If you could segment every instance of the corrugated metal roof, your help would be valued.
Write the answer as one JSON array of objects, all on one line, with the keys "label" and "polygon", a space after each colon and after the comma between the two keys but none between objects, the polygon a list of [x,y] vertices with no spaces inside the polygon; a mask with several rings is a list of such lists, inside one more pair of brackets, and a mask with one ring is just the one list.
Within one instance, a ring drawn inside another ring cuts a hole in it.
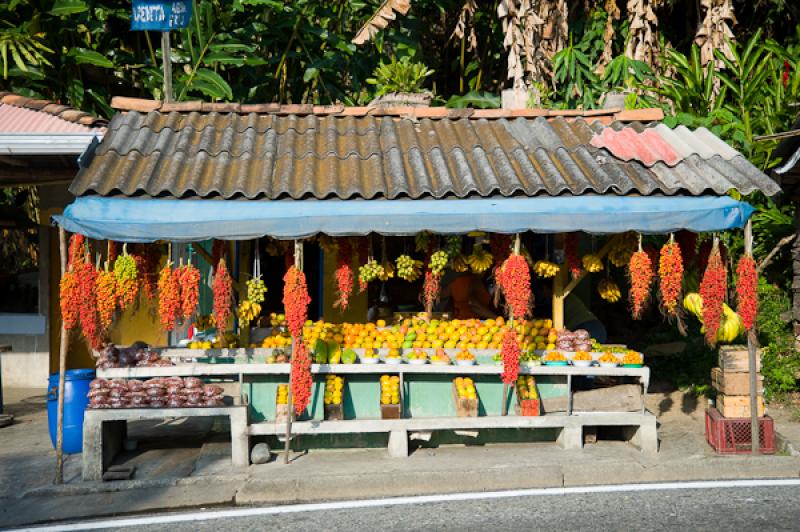
[{"label": "corrugated metal roof", "polygon": [[107,121],[104,119],[65,105],[58,104],[47,100],[39,100],[8,92],[0,91],[0,132],[7,133],[36,133],[40,134],[59,133],[88,133],[103,132]]},{"label": "corrugated metal roof", "polygon": [[28,109],[0,103],[0,133],[33,133],[40,134],[63,133],[91,133],[96,132],[98,128],[92,128],[76,123],[63,120],[55,116]]},{"label": "corrugated metal roof", "polygon": [[[411,119],[392,116],[337,116],[178,112],[154,113],[131,112],[115,116],[90,166],[79,173],[70,189],[75,195],[178,197],[211,197],[261,199],[294,198],[457,197],[525,194],[529,196],[590,193],[631,194],[725,194],[734,188],[744,194],[759,190],[770,196],[780,191],[773,181],[710,133],[679,128],[672,130],[661,125],[588,123],[582,119],[548,118],[480,119],[472,118]],[[628,137],[638,142],[624,154],[613,141]],[[610,147],[598,146],[598,139],[610,139]]]}]

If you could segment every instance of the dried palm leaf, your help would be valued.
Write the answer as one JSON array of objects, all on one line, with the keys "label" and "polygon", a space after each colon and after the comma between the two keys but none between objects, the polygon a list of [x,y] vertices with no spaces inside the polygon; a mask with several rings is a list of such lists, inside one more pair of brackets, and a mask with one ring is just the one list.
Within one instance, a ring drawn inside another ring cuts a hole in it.
[{"label": "dried palm leaf", "polygon": [[603,36],[604,40],[604,49],[599,58],[596,71],[601,76],[604,74],[606,66],[610,63],[613,58],[613,40],[615,36],[615,31],[614,24],[621,16],[620,10],[615,0],[606,0],[604,8],[607,14],[607,18]]},{"label": "dried palm leaf", "polygon": [[659,44],[657,31],[658,19],[655,13],[655,8],[659,7],[663,0],[628,0],[627,7],[630,25],[630,30],[625,54],[632,59],[642,61],[654,68],[658,66]]},{"label": "dried palm leaf", "polygon": [[701,0],[700,5],[705,17],[695,36],[695,42],[700,48],[701,60],[703,67],[713,60],[720,68],[723,64],[719,59],[715,59],[714,50],[720,50],[728,59],[733,59],[729,43],[735,38],[730,27],[736,23],[733,6],[731,0]]},{"label": "dried palm leaf", "polygon": [[367,41],[372,39],[379,31],[387,27],[390,22],[396,19],[396,12],[404,16],[410,8],[410,0],[384,0],[380,7],[360,29],[352,40],[353,44],[360,45]]},{"label": "dried palm leaf", "polygon": [[467,35],[467,48],[470,52],[477,48],[477,37],[475,29],[474,18],[475,13],[478,7],[475,0],[465,0],[465,1],[460,11],[459,18],[450,39],[462,39]]}]

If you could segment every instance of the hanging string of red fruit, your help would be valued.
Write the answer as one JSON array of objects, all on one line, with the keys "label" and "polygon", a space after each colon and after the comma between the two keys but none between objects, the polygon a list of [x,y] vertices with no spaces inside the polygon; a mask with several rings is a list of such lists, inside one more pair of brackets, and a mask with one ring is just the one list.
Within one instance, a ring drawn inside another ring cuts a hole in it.
[{"label": "hanging string of red fruit", "polygon": [[757,275],[757,271],[755,261],[751,255],[745,254],[740,259],[737,266],[737,282],[736,286],[737,300],[737,312],[741,318],[745,329],[751,331],[755,325],[758,306]]},{"label": "hanging string of red fruit", "polygon": [[77,273],[79,301],[79,310],[80,322],[82,333],[92,349],[100,349],[102,345],[101,329],[100,325],[96,294],[97,272],[94,265],[87,261],[83,261],[77,268]]},{"label": "hanging string of red fruit", "polygon": [[221,258],[217,264],[212,284],[213,298],[213,314],[216,326],[220,335],[224,332],[227,327],[228,321],[232,313],[232,304],[233,300],[232,285],[232,280],[227,269],[224,258]]},{"label": "hanging string of red fruit", "polygon": [[581,259],[580,259],[578,247],[579,243],[579,234],[574,232],[566,234],[565,241],[565,257],[567,266],[570,273],[573,278],[580,276],[582,272]]},{"label": "hanging string of red fruit", "polygon": [[683,273],[683,264],[681,251],[680,247],[671,235],[669,241],[661,248],[659,262],[660,295],[662,308],[664,313],[667,317],[676,317],[678,313],[682,287]]},{"label": "hanging string of red fruit", "polygon": [[423,288],[423,302],[426,313],[430,314],[439,298],[440,292],[440,276],[435,274],[428,268],[425,273]]},{"label": "hanging string of red fruit", "polygon": [[647,252],[643,250],[640,241],[638,250],[632,254],[629,262],[628,271],[630,283],[630,300],[632,313],[632,317],[637,320],[641,319],[644,311],[646,309],[650,299],[651,288],[654,278],[653,264],[650,257]]},{"label": "hanging string of red fruit", "polygon": [[295,339],[299,339],[302,335],[302,330],[307,317],[307,308],[311,301],[311,299],[308,293],[305,274],[293,264],[284,276],[284,286],[283,301],[287,324],[290,333]]},{"label": "hanging string of red fruit", "polygon": [[68,257],[67,270],[76,271],[77,265],[85,261],[85,237],[78,233],[74,233],[70,238]]},{"label": "hanging string of red fruit", "polygon": [[199,285],[201,277],[200,271],[192,264],[190,263],[179,268],[177,275],[180,289],[181,311],[181,315],[184,320],[190,319],[197,307],[199,299]]},{"label": "hanging string of red fruit", "polygon": [[98,272],[96,278],[96,289],[97,307],[100,325],[103,331],[108,331],[113,321],[115,311],[117,307],[117,297],[116,293],[117,285],[117,279],[114,271],[109,271],[108,266],[108,262],[106,262],[106,268]]},{"label": "hanging string of red fruit", "polygon": [[503,334],[501,349],[501,356],[503,363],[503,372],[501,376],[502,382],[508,386],[516,382],[519,371],[519,362],[521,351],[517,338],[516,332],[509,326]]},{"label": "hanging string of red fruit", "polygon": [[529,267],[527,262],[523,256],[518,254],[511,254],[505,261],[498,271],[498,282],[501,288],[507,304],[514,319],[523,319],[531,313],[532,301],[531,280]]},{"label": "hanging string of red fruit", "polygon": [[727,274],[725,265],[722,259],[718,243],[716,239],[710,253],[707,266],[700,284],[699,291],[703,301],[702,314],[706,340],[709,345],[715,345],[717,341],[717,336],[727,292]]},{"label": "hanging string of red fruit", "polygon": [[301,338],[296,341],[291,361],[291,389],[293,394],[292,399],[293,404],[296,415],[300,415],[306,408],[310,400],[313,379],[311,373],[311,359],[309,355],[307,347]]},{"label": "hanging string of red fruit", "polygon": [[138,270],[135,258],[127,253],[127,248],[123,245],[123,254],[118,257],[114,263],[114,272],[117,282],[116,292],[119,302],[119,307],[123,311],[131,305],[135,300],[139,289],[138,276]]},{"label": "hanging string of red fruit", "polygon": [[179,277],[171,267],[171,262],[168,261],[164,266],[160,272],[157,284],[159,296],[158,305],[158,310],[159,318],[162,328],[166,331],[170,331],[174,330],[181,307]]},{"label": "hanging string of red fruit", "polygon": [[158,269],[160,258],[159,246],[155,244],[148,245],[142,244],[133,255],[136,263],[138,275],[140,282],[140,289],[149,301],[154,301],[158,296],[157,281],[159,273]]},{"label": "hanging string of red fruit", "polygon": [[338,239],[338,249],[336,253],[337,259],[337,267],[334,274],[337,290],[337,297],[333,306],[343,311],[349,307],[349,300],[353,290],[354,282],[354,273],[351,265],[352,253],[352,245],[348,238]]}]

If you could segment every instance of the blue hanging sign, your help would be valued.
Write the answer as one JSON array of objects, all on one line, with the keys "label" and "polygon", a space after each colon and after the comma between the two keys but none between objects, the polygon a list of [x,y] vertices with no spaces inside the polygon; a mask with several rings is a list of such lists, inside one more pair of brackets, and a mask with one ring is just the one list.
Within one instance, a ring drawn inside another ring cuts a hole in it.
[{"label": "blue hanging sign", "polygon": [[192,0],[133,0],[133,9],[131,23],[131,30],[143,30],[166,31],[185,28],[189,25],[192,13]]}]

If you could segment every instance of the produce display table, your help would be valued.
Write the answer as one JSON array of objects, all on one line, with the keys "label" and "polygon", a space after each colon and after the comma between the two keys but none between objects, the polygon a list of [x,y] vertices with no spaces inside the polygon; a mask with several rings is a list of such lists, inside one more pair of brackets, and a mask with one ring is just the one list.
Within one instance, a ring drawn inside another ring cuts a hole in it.
[{"label": "produce display table", "polygon": [[237,466],[249,466],[249,442],[247,422],[247,407],[243,406],[228,407],[204,408],[155,408],[86,410],[84,419],[83,434],[82,475],[83,480],[102,480],[104,470],[110,465],[114,457],[121,449],[127,434],[127,422],[132,421],[190,417],[228,417],[230,421],[232,465]]},{"label": "produce display table", "polygon": [[[435,416],[415,415],[406,411],[402,419],[377,419],[370,417],[332,421],[317,419],[295,421],[291,432],[296,435],[389,433],[389,453],[393,456],[408,456],[408,437],[440,430],[471,431],[498,429],[558,429],[557,444],[566,449],[583,448],[583,427],[612,426],[624,427],[631,441],[644,452],[656,452],[658,448],[656,418],[645,410],[645,401],[650,379],[650,369],[646,367],[623,367],[607,368],[595,366],[585,367],[541,365],[520,367],[520,374],[561,378],[566,381],[567,411],[534,417],[489,413],[477,417]],[[98,378],[143,379],[168,376],[232,378],[239,381],[241,399],[248,401],[243,386],[249,385],[252,394],[260,384],[265,391],[261,395],[274,398],[273,388],[279,380],[286,381],[290,373],[290,365],[286,363],[259,363],[239,361],[244,353],[253,349],[216,350],[213,362],[180,363],[170,367],[146,367],[99,369]],[[457,376],[496,377],[498,387],[502,366],[493,364],[479,364],[468,366],[447,365],[373,364],[313,364],[311,372],[318,375],[336,374],[350,378],[359,376],[398,375],[401,380],[401,404],[410,404],[404,383],[408,379],[449,379]],[[574,377],[628,377],[637,379],[642,391],[642,403],[640,412],[572,412],[573,381]],[[285,434],[285,424],[262,418],[246,427],[245,436],[281,436]],[[153,418],[178,416],[182,410],[198,411],[202,409],[178,409],[165,414],[165,410],[136,410]],[[168,350],[182,352],[173,356],[180,358],[190,356],[208,359],[208,353],[202,350]],[[121,412],[123,420],[130,410],[115,411],[105,410],[98,413]],[[271,379],[270,382],[257,382],[258,377]],[[377,389],[377,379],[370,385]],[[198,351],[190,355],[185,351]],[[241,409],[255,407],[251,404]]]},{"label": "produce display table", "polygon": [[[556,428],[560,430],[557,442],[563,449],[581,449],[583,445],[583,426],[619,426],[629,428],[631,442],[645,452],[654,453],[658,450],[656,419],[651,413],[601,412],[595,413],[578,413],[570,415],[548,415],[535,417],[517,416],[501,416],[422,418],[378,420],[306,421],[295,422],[292,426],[292,434],[307,434],[389,433],[388,449],[391,456],[404,457],[408,455],[408,445],[409,433],[443,430],[516,429]],[[282,435],[285,431],[285,425],[272,422],[250,424],[249,435]]]},{"label": "produce display table", "polygon": [[[2,374],[2,358],[0,355],[0,414],[2,416],[4,407],[3,404],[3,397]],[[6,352],[10,352],[12,348],[10,345],[4,344],[0,344],[0,354]],[[0,419],[0,426],[3,426],[3,421],[4,420]]]}]

